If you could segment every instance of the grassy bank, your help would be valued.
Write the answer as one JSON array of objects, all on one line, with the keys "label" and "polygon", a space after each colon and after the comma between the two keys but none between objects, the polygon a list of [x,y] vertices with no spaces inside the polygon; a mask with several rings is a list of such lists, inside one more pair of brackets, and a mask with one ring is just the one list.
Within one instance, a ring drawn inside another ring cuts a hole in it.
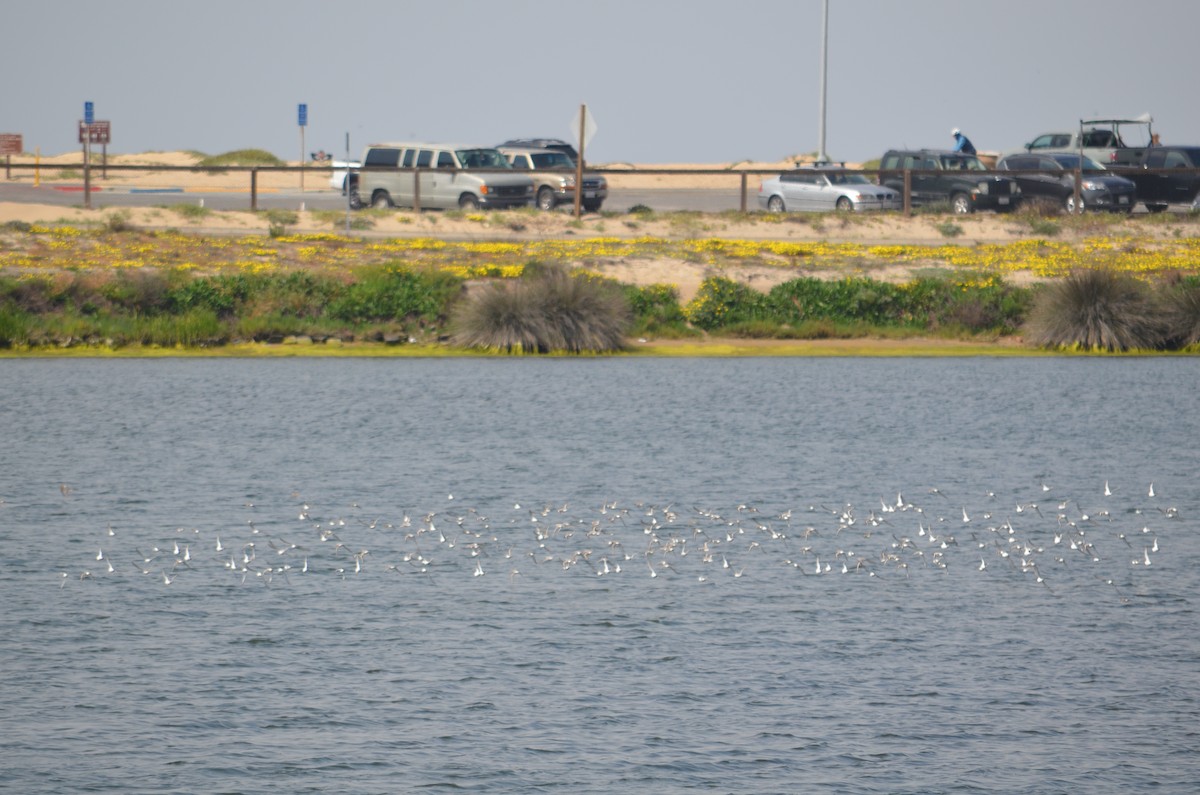
[{"label": "grassy bank", "polygon": [[[1091,237],[1074,243],[1032,239],[990,244],[883,245],[703,237],[661,237],[456,241],[424,237],[369,239],[331,233],[289,235],[274,222],[270,235],[225,236],[132,228],[118,212],[97,226],[9,224],[0,231],[0,347],[9,354],[176,355],[183,351],[227,355],[447,355],[501,348],[482,344],[470,352],[453,343],[464,305],[489,285],[520,282],[550,267],[571,269],[574,279],[621,293],[629,320],[622,320],[630,351],[663,355],[769,355],[834,351],[839,355],[1011,354],[1027,351],[1013,342],[1024,330],[1047,285],[1084,271],[1118,274],[1136,291],[1173,296],[1174,331],[1129,337],[1187,350],[1195,349],[1196,314],[1198,240],[1182,235],[1173,238]],[[685,300],[671,281],[632,283],[607,276],[612,263],[665,260],[701,267],[707,275],[693,296]],[[1114,348],[1103,343],[1075,345],[1056,337],[1046,347],[1076,349]],[[741,275],[771,275],[769,290]],[[1160,304],[1147,303],[1139,311],[1159,312]]]}]

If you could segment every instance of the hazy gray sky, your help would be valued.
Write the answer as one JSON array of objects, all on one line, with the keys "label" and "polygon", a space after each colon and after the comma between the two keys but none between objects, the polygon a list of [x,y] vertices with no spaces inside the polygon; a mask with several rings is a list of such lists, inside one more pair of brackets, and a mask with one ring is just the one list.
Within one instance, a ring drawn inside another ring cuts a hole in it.
[{"label": "hazy gray sky", "polygon": [[[301,155],[296,105],[307,103],[306,149],[344,152],[347,132],[355,157],[367,142],[416,138],[494,144],[513,136],[569,137],[580,105],[586,103],[597,127],[586,158],[596,164],[774,160],[818,149],[821,0],[343,0],[337,3],[312,0],[104,0],[31,0],[4,4],[5,43],[0,50],[0,132],[22,133],[26,150],[52,154],[78,149],[76,127],[87,99],[112,127],[111,153],[193,149],[212,154],[253,146],[292,160]],[[857,161],[878,157],[890,146],[949,146],[951,127],[960,126],[982,151],[1016,148],[1039,132],[1074,127],[1081,117],[1152,114],[1165,142],[1200,143],[1200,104],[1196,100],[1198,0],[830,0],[826,151],[832,158]]]}]

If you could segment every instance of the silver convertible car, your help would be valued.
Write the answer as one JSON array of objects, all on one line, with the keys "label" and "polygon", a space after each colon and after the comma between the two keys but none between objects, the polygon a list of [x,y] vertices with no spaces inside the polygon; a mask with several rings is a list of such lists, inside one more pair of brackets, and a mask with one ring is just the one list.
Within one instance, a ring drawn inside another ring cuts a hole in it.
[{"label": "silver convertible car", "polygon": [[758,196],[759,207],[774,213],[789,211],[826,211],[835,210],[851,211],[900,209],[902,205],[901,196],[895,190],[872,183],[865,176],[838,168],[801,168],[764,180],[761,185]]}]

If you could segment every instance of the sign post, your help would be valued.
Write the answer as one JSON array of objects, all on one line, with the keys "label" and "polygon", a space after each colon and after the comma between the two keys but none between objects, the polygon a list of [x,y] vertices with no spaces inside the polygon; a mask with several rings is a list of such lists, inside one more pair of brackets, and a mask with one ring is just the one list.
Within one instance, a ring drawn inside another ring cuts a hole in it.
[{"label": "sign post", "polygon": [[0,134],[0,154],[5,155],[6,161],[6,180],[11,180],[11,155],[16,154],[20,155],[23,150],[23,143],[21,134]]},{"label": "sign post", "polygon": [[80,134],[83,141],[84,198],[84,209],[91,209],[90,182],[90,146],[91,140],[90,129],[94,119],[94,103],[90,101],[84,101],[84,121],[81,127]]},{"label": "sign post", "polygon": [[305,149],[305,129],[307,125],[308,108],[306,103],[300,103],[298,106],[298,123],[300,134],[300,191],[304,192],[304,167],[306,166]]},{"label": "sign post", "polygon": [[106,120],[94,120],[89,123],[85,111],[85,119],[79,122],[79,141],[83,146],[85,207],[90,209],[90,153],[92,144],[99,144],[103,147],[105,171],[101,174],[106,179],[106,148],[111,139],[111,122]]}]

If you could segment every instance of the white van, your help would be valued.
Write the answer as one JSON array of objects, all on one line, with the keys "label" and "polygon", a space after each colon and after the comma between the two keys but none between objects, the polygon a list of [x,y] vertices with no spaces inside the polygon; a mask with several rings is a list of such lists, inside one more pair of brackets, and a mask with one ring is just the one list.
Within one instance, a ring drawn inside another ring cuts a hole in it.
[{"label": "white van", "polygon": [[365,148],[357,182],[358,199],[361,203],[378,208],[399,206],[404,207],[450,209],[507,208],[526,206],[532,203],[534,196],[532,178],[514,172],[506,158],[496,148],[455,144],[401,142],[372,144]]}]

